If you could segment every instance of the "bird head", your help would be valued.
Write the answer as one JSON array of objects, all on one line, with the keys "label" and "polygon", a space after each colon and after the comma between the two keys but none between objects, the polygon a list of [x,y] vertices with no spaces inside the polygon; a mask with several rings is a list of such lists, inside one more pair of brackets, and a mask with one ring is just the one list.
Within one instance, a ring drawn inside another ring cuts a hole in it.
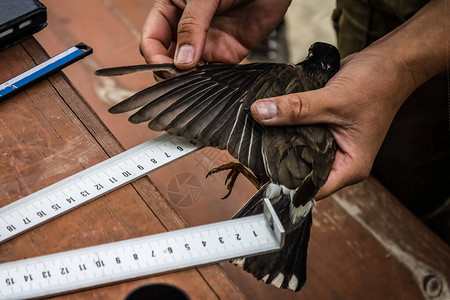
[{"label": "bird head", "polygon": [[315,42],[309,49],[308,55],[304,61],[297,64],[303,68],[307,72],[315,73],[322,72],[327,73],[331,77],[339,70],[340,66],[340,56],[339,52],[335,46],[326,43],[320,42]]}]

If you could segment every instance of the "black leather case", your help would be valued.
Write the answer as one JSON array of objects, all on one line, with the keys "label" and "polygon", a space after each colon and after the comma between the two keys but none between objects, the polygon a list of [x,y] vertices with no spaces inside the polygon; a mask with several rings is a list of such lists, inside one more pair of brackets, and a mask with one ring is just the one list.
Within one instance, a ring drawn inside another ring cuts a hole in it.
[{"label": "black leather case", "polygon": [[47,25],[47,15],[46,8],[43,4],[36,0],[0,0],[0,51],[12,45],[17,43],[39,31]]}]

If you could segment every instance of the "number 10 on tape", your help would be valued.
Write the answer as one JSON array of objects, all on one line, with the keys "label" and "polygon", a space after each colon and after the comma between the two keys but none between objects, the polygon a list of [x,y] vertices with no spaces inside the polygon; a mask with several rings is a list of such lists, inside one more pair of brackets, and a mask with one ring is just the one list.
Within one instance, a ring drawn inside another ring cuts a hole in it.
[{"label": "number 10 on tape", "polygon": [[264,199],[264,214],[257,215],[164,233],[112,243],[64,252],[12,262],[0,264],[0,299],[17,299],[32,298],[66,293],[70,291],[74,291],[167,272],[216,262],[238,257],[261,254],[281,249],[284,242],[284,229],[268,199]]}]

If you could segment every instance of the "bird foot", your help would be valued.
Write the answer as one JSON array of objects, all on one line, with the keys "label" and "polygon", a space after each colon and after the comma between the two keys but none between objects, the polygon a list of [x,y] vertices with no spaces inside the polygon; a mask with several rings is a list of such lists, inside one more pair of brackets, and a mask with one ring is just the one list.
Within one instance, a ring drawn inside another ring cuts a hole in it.
[{"label": "bird foot", "polygon": [[227,170],[230,170],[226,178],[225,183],[227,186],[228,193],[221,199],[227,198],[231,193],[235,182],[239,174],[244,175],[258,190],[262,186],[261,182],[246,168],[242,164],[234,162],[230,162],[230,163],[222,165],[218,167],[214,168],[207,173],[206,178],[211,175],[220,172]]}]

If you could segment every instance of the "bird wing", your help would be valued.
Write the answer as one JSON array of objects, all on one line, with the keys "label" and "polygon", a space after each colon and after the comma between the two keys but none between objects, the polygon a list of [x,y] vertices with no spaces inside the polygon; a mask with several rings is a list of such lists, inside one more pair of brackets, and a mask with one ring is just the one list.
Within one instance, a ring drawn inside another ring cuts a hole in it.
[{"label": "bird wing", "polygon": [[153,130],[160,131],[164,130],[172,134],[190,139],[198,139],[206,145],[228,150],[230,154],[255,173],[262,176],[265,172],[261,150],[261,143],[264,127],[255,122],[250,113],[250,105],[258,99],[285,94],[288,83],[285,78],[295,78],[296,72],[294,68],[285,64],[257,63],[244,65],[207,65],[198,67],[194,71],[172,78],[141,91],[108,110],[112,113],[120,113],[141,108],[128,119],[133,123],[148,122],[148,127]]}]

